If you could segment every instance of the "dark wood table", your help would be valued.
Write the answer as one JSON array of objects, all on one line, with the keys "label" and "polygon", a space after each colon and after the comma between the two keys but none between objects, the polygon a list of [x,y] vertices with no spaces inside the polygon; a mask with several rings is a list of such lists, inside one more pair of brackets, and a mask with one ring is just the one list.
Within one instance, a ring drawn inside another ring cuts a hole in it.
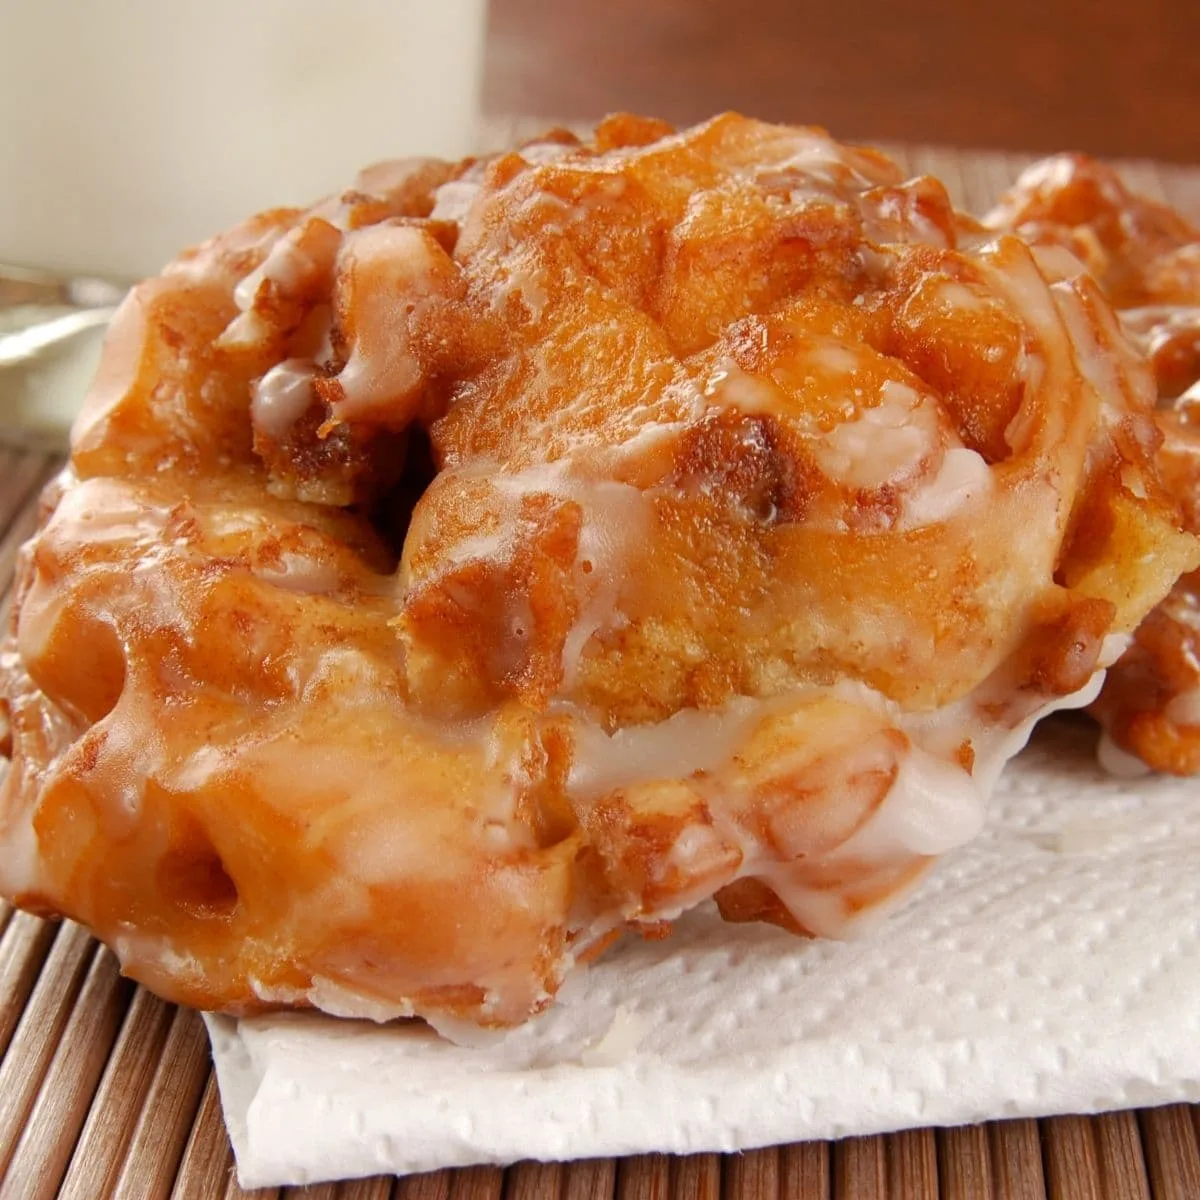
[{"label": "dark wood table", "polygon": [[827,125],[838,137],[1050,152],[1073,148],[1111,156],[1144,156],[1180,162],[1200,163],[1200,5],[1194,0],[1009,0],[994,4],[951,0],[692,0],[491,0],[484,101],[491,112],[590,120],[617,108],[690,123],[729,107],[766,119]]},{"label": "dark wood table", "polygon": [[[203,1029],[196,1014],[167,1005],[119,976],[114,957],[74,924],[51,925],[0,904],[0,1200],[42,1200],[57,1194],[77,1200],[240,1197]],[[1068,1116],[792,1145],[733,1155],[641,1156],[550,1165],[526,1162],[504,1169],[488,1167],[249,1193],[258,1197],[436,1200],[685,1200],[695,1197],[777,1200],[1200,1200],[1200,1106],[1176,1106],[1091,1117]],[[0,589],[7,589],[18,547],[34,528],[36,495],[59,461],[52,455],[0,448]],[[1013,178],[1027,156],[911,147],[891,147],[912,171],[940,174],[962,205],[981,209]],[[1200,220],[1200,170],[1142,162],[1126,164],[1126,177],[1146,192],[1168,198]],[[494,143],[532,132],[541,123],[498,119],[487,132]]]}]

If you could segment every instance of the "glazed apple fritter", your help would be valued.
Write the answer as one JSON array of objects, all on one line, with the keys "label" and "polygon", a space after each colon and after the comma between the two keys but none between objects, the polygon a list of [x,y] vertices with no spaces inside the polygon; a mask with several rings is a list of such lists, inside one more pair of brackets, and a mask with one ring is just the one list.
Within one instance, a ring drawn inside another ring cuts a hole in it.
[{"label": "glazed apple fritter", "polygon": [[833,935],[897,899],[936,857],[975,834],[995,776],[1042,712],[1089,703],[1130,633],[1200,556],[1158,471],[1153,379],[1075,256],[1049,254],[955,212],[937,180],[907,179],[884,155],[839,145],[822,132],[723,117],[678,134],[651,120],[611,117],[585,145],[562,133],[486,161],[385,163],[313,209],[269,211],[188,254],[136,289],[117,317],[64,473],[24,554],[1,685],[12,728],[12,764],[0,804],[0,889],[28,908],[77,917],[113,946],[128,972],[170,998],[228,1011],[311,1004],[338,1013],[516,1022],[549,1003],[568,970],[629,928],[657,935],[684,910],[714,895],[725,917]]}]

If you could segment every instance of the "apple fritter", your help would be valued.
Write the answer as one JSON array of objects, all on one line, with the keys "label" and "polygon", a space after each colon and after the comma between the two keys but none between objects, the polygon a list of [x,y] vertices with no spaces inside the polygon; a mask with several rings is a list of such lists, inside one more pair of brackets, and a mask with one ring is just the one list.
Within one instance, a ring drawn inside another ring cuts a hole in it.
[{"label": "apple fritter", "polygon": [[81,919],[114,947],[126,971],[172,999],[230,1012],[306,1004],[342,1014],[516,1023],[549,1003],[569,970],[628,929],[657,936],[684,910],[713,897],[729,920],[767,919],[806,934],[838,935],[897,901],[935,858],[974,835],[996,776],[1043,712],[1087,704],[1132,631],[1200,556],[1159,473],[1153,382],[1097,285],[1072,255],[1051,255],[956,212],[936,179],[906,180],[890,159],[807,130],[725,116],[679,134],[639,117],[610,117],[586,145],[562,133],[485,161],[385,163],[313,209],[271,211],[198,248],[134,291],[116,319],[63,476],[47,496],[43,523],[22,554],[11,629],[0,665],[13,757],[0,804],[0,889],[26,907]]}]

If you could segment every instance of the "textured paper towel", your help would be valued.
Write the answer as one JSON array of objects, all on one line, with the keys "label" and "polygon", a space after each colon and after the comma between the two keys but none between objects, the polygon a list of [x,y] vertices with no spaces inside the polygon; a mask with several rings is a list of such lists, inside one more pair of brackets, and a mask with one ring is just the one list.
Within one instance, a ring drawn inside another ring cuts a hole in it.
[{"label": "textured paper towel", "polygon": [[712,911],[692,914],[661,944],[629,939],[569,987],[567,1003],[490,1045],[471,1049],[449,1044],[418,1024],[379,1027],[302,1014],[209,1022],[224,1107],[244,1187],[526,1158],[558,1159],[651,1150],[717,1150],[1018,1115],[1041,1115],[1200,1099],[1200,784],[1161,777],[1119,781],[1094,765],[1094,732],[1078,722],[1041,730],[999,785],[984,834],[940,864],[911,902],[869,937],[851,943],[805,942],[766,926],[727,926]]}]

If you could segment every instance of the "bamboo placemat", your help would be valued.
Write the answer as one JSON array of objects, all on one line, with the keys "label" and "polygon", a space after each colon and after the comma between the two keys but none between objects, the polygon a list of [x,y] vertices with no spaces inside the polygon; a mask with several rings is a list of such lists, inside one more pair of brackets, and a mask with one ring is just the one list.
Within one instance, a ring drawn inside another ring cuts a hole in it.
[{"label": "bamboo placemat", "polygon": [[[203,1027],[195,1013],[166,1004],[120,977],[114,956],[76,925],[45,922],[0,902],[0,1200],[46,1200],[50,1197],[215,1200],[249,1196],[273,1200],[620,1200],[1047,1200],[1200,1200],[1200,1106],[1174,1106],[1099,1116],[1022,1120],[777,1147],[735,1155],[641,1156],[557,1164],[520,1163],[506,1170],[488,1167],[245,1193],[237,1186]],[[987,206],[1028,160],[1027,156],[887,146],[911,171],[939,174],[962,206],[977,211]],[[0,588],[7,589],[18,547],[35,526],[37,493],[58,467],[53,456],[0,448]],[[1122,165],[1131,184],[1200,220],[1200,170],[1141,162]],[[496,145],[554,122],[493,122],[487,136]]]}]

